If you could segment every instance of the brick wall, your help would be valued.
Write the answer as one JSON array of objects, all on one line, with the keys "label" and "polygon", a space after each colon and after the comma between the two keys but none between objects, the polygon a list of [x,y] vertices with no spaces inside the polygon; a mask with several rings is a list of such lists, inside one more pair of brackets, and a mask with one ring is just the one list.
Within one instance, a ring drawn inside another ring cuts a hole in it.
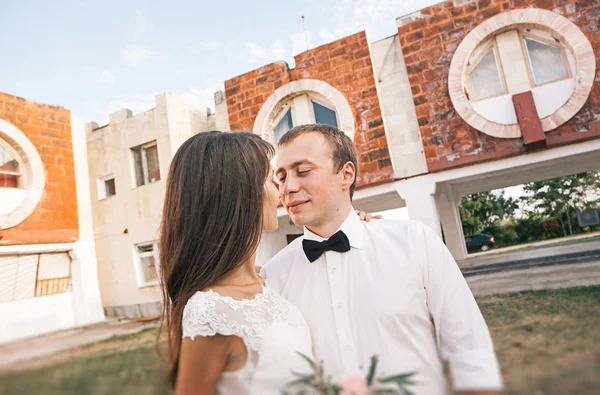
[{"label": "brick wall", "polygon": [[[463,121],[453,108],[448,91],[448,72],[453,53],[462,40],[471,30],[484,21],[502,12],[528,7],[544,8],[565,16],[578,26],[588,38],[595,51],[596,63],[600,65],[600,3],[596,0],[480,0],[476,1],[461,1],[465,5],[454,6],[454,2],[448,1],[419,11],[422,17],[398,27],[399,36],[411,85],[429,171],[436,171],[477,162],[525,153],[522,139],[502,139],[491,137],[476,130]],[[548,147],[600,137],[600,71],[597,71],[592,91],[586,103],[576,116],[556,130],[546,133]]]},{"label": "brick wall", "polygon": [[78,218],[73,155],[71,133],[70,112],[63,108],[39,104],[11,95],[0,93],[0,118],[12,124],[23,132],[36,148],[41,158],[45,171],[46,182],[44,191],[40,201],[32,214],[19,224],[14,227],[4,230],[0,245],[39,243],[68,242],[78,239]]},{"label": "brick wall", "polygon": [[393,172],[379,104],[369,49],[365,33],[361,32],[295,56],[296,68],[290,70],[285,62],[274,63],[231,79],[225,82],[225,91],[231,131],[252,131],[256,117],[263,104],[276,89],[291,81],[303,79],[316,79],[326,82],[341,92],[349,103],[354,117],[354,142],[359,154],[359,169],[357,183],[358,187],[393,180]]}]

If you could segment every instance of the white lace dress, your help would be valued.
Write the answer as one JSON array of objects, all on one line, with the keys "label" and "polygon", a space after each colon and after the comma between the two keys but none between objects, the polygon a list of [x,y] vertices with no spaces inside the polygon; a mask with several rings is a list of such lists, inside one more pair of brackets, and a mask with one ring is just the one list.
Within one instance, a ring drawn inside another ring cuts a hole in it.
[{"label": "white lace dress", "polygon": [[246,366],[240,370],[223,373],[217,387],[218,395],[271,394],[282,394],[286,384],[298,378],[291,372],[310,373],[310,365],[297,353],[300,352],[312,358],[312,346],[309,328],[299,310],[265,284],[261,293],[257,294],[254,299],[235,300],[212,291],[198,292],[189,299],[185,307],[182,322],[183,338],[194,338],[198,336],[234,335],[243,339],[248,352],[248,358]]}]

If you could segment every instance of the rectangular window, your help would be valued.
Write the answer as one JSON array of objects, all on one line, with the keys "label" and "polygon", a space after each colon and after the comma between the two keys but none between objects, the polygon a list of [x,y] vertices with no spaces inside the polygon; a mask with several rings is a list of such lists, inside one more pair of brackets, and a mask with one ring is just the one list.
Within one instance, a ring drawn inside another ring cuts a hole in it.
[{"label": "rectangular window", "polygon": [[107,176],[97,179],[98,191],[98,199],[101,200],[108,198],[108,197],[116,195],[116,189],[114,176],[110,175],[111,176]]},{"label": "rectangular window", "polygon": [[105,189],[105,193],[107,197],[110,196],[116,195],[115,182],[114,178],[112,178],[104,181]]},{"label": "rectangular window", "polygon": [[158,154],[156,141],[144,145],[132,148],[131,149],[134,167],[134,171],[136,180],[136,186],[139,186],[155,182],[160,180],[160,170]]},{"label": "rectangular window", "polygon": [[138,285],[141,286],[158,285],[158,276],[157,267],[158,257],[156,253],[155,243],[147,243],[143,244],[135,245],[137,271],[138,275]]},{"label": "rectangular window", "polygon": [[338,128],[337,115],[335,111],[312,100],[313,109],[314,113],[315,123],[320,124],[325,124],[333,126]]}]

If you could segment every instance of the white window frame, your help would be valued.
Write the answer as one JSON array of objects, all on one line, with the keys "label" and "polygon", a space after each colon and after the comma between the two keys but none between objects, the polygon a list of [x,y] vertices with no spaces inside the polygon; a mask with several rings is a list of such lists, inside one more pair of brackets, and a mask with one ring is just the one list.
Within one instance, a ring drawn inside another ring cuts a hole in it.
[{"label": "white window frame", "polygon": [[311,113],[313,122],[316,123],[316,117],[314,109],[313,102],[318,104],[334,112],[336,117],[336,121],[339,129],[340,122],[339,115],[335,108],[328,104],[311,95],[308,95],[311,106]]},{"label": "white window frame", "polygon": [[[538,87],[554,83],[568,79],[573,78],[572,72],[564,45],[562,43],[552,42],[548,39],[536,36],[534,33],[520,31],[518,31],[524,58],[525,58],[529,76],[530,84],[532,88]],[[535,80],[535,74],[531,60],[529,49],[527,45],[526,39],[528,39],[557,48],[560,50],[564,68],[567,72],[567,76],[537,84]]]},{"label": "white window frame", "polygon": [[[314,102],[331,110],[336,114],[336,120],[339,128],[341,124],[339,112],[330,104],[329,104],[322,99],[308,92],[304,92],[295,96],[291,97],[277,110],[276,114],[273,118],[271,125],[270,132],[271,141],[276,145],[275,138],[274,129],[285,115],[290,108],[291,112],[292,118],[292,123],[294,127],[306,124],[316,123],[316,118],[314,112],[313,102]],[[301,106],[303,107],[302,111],[298,111],[297,106]],[[305,109],[307,114],[303,114]]]},{"label": "white window frame", "polygon": [[[134,270],[135,270],[138,288],[142,288],[154,286],[158,286],[160,283],[159,258],[158,249],[158,244],[155,240],[154,242],[146,242],[138,243],[133,245],[134,265]],[[144,276],[144,271],[142,265],[142,258],[149,257],[147,256],[152,256],[154,260],[154,264],[157,275],[157,280],[147,281]],[[152,247],[152,251],[148,252],[139,252],[138,247],[149,246],[150,244]]]},{"label": "white window frame", "polygon": [[[148,170],[148,162],[146,154],[146,149],[156,146],[158,156],[158,145],[156,140],[150,142],[137,146],[130,148],[130,153],[132,165],[133,175],[133,188],[143,187],[143,186],[158,182],[162,179],[162,173],[158,180],[152,181],[150,180],[150,176]],[[144,179],[142,184],[138,185],[136,163],[134,150],[140,149],[141,153],[142,171]],[[160,170],[160,155],[158,159],[159,165],[159,172]]]},{"label": "white window frame", "polygon": [[[105,176],[97,178],[97,190],[98,200],[104,200],[116,195],[116,182],[114,175],[115,174],[110,174]],[[105,184],[108,180],[112,179],[115,181],[115,194],[107,196],[106,191],[106,186]]]},{"label": "white window frame", "polygon": [[[505,74],[502,65],[502,61],[499,55],[496,38],[494,37],[489,43],[485,44],[483,48],[468,66],[465,72],[465,78],[470,102],[476,102],[486,100],[507,94],[508,92],[507,84],[505,78]],[[476,100],[471,99],[473,96],[473,91],[470,79],[470,73],[481,61],[485,55],[489,52],[490,48],[492,49],[496,66],[496,70],[502,86],[502,92],[483,97]]]},{"label": "white window frame", "polygon": [[20,170],[25,168],[22,162],[19,154],[6,142],[2,139],[0,139],[0,146],[10,154],[16,161],[19,167],[19,172],[15,172],[0,170],[0,174],[4,174],[8,175],[17,176],[17,185],[15,189],[22,189],[22,186],[27,184],[25,179],[24,181],[25,173]]}]

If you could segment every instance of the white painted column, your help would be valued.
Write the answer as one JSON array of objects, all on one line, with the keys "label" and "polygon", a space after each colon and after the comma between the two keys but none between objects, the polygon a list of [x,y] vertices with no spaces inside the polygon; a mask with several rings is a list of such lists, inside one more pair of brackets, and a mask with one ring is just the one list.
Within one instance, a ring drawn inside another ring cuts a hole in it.
[{"label": "white painted column", "polygon": [[461,219],[458,207],[460,200],[460,196],[456,196],[450,185],[438,186],[438,192],[436,196],[437,206],[439,209],[439,215],[445,241],[448,248],[456,260],[461,260],[467,258],[467,253]]},{"label": "white painted column", "polygon": [[422,221],[430,227],[438,236],[442,237],[439,217],[435,199],[435,183],[430,180],[429,177],[418,177],[398,182],[396,189],[400,196],[405,200],[408,213],[410,219]]},{"label": "white painted column", "polygon": [[75,315],[76,325],[81,326],[105,320],[104,311],[100,294],[97,265],[91,203],[89,173],[85,127],[82,119],[71,115],[71,127],[78,213],[79,233],[79,238],[70,254],[72,259],[71,268],[73,307]]}]

